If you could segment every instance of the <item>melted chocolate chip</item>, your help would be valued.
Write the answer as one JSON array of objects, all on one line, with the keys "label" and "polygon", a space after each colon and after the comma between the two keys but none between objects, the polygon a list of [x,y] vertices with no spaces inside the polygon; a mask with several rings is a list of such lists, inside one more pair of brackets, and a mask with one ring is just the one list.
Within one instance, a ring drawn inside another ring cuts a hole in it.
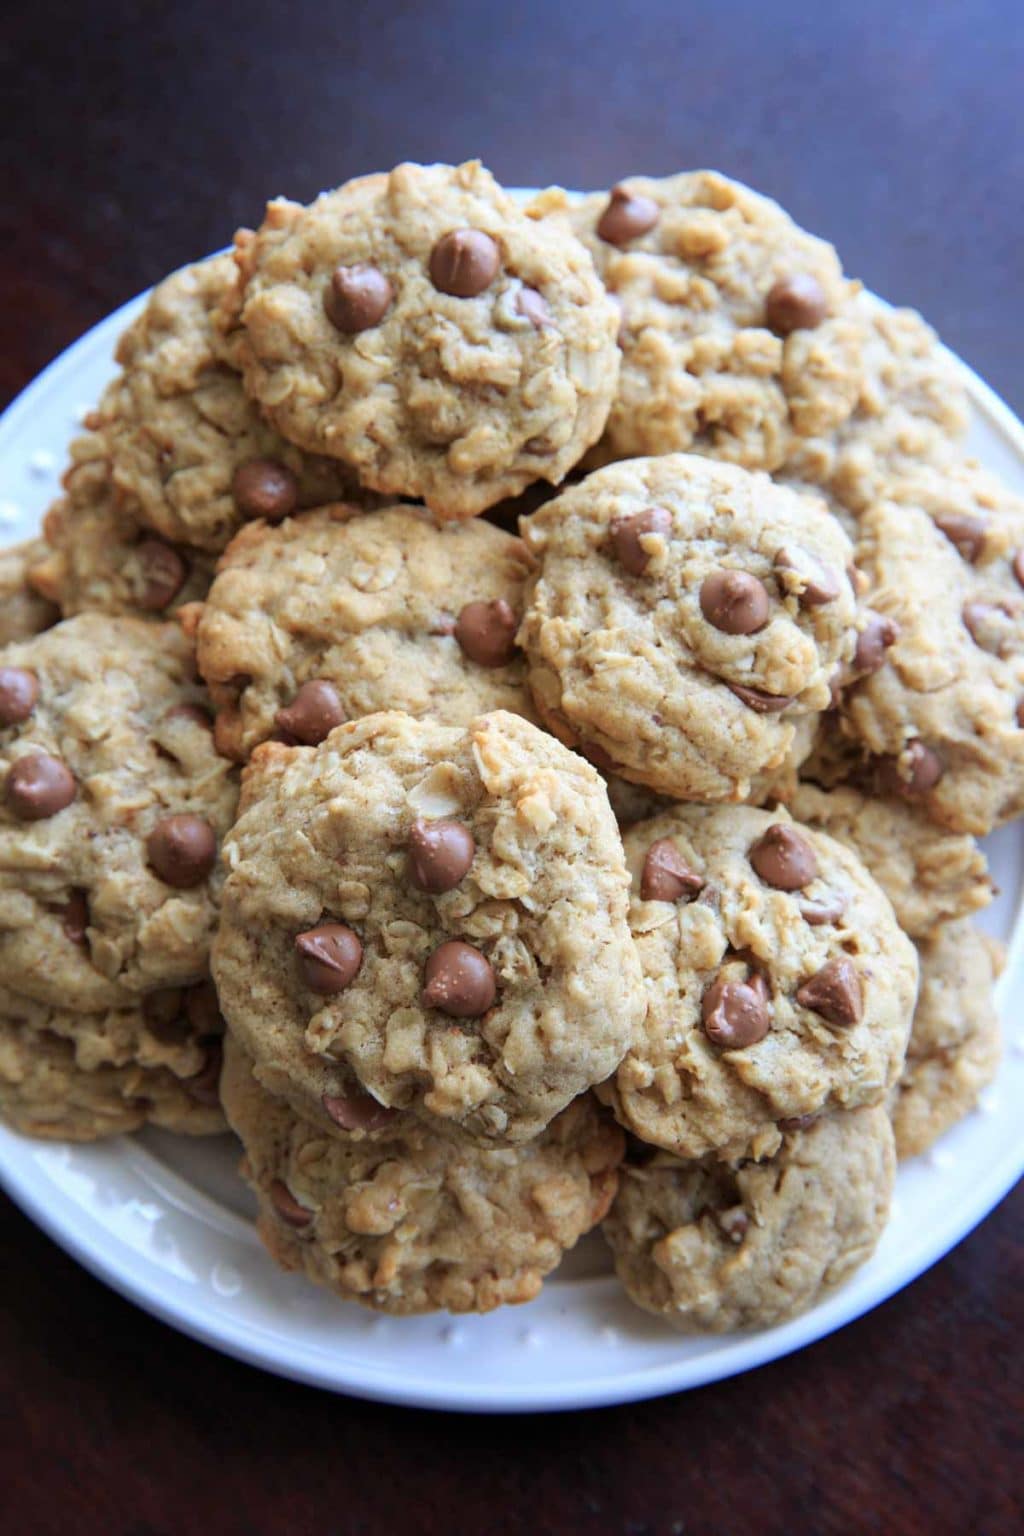
[{"label": "melted chocolate chip", "polygon": [[854,670],[861,675],[870,675],[878,671],[886,661],[886,652],[898,639],[899,629],[894,620],[868,610],[863,629],[858,633],[853,661]]},{"label": "melted chocolate chip", "polygon": [[217,849],[216,835],[210,823],[197,815],[186,813],[166,817],[157,822],[146,840],[147,855],[153,871],[165,883],[179,889],[196,887],[207,878],[215,865]]},{"label": "melted chocolate chip", "polygon": [[270,1198],[277,1214],[285,1224],[297,1230],[303,1229],[309,1226],[313,1220],[314,1213],[299,1203],[284,1183],[276,1179],[271,1182],[269,1188]]},{"label": "melted chocolate chip", "polygon": [[298,504],[299,486],[295,475],[283,464],[271,458],[253,458],[239,465],[232,478],[232,495],[239,512],[246,518],[261,518],[274,523],[290,515]]},{"label": "melted chocolate chip", "polygon": [[434,287],[443,293],[462,298],[471,298],[483,293],[493,282],[500,268],[500,251],[495,241],[484,232],[472,229],[461,229],[447,233],[435,245],[429,258],[429,274]]},{"label": "melted chocolate chip", "polygon": [[934,523],[957,549],[962,558],[969,563],[975,563],[984,549],[988,524],[985,520],[965,513],[948,512],[935,514]]},{"label": "melted chocolate chip", "polygon": [[22,723],[31,716],[39,696],[39,685],[37,677],[32,671],[17,667],[1,667],[0,672],[0,726],[9,726]]},{"label": "melted chocolate chip", "polygon": [[518,627],[518,620],[509,603],[504,598],[491,601],[472,601],[461,609],[454,630],[455,637],[466,656],[483,666],[496,667],[507,665],[515,655],[515,638]]},{"label": "melted chocolate chip", "polygon": [[431,894],[443,894],[458,885],[470,868],[475,854],[475,842],[468,828],[455,821],[433,821],[417,820],[411,827],[407,844],[410,880],[418,889]]},{"label": "melted chocolate chip", "polygon": [[346,1132],[372,1132],[382,1128],[397,1117],[400,1111],[381,1105],[367,1093],[354,1089],[343,1095],[324,1094],[321,1101],[324,1109],[333,1122]]},{"label": "melted chocolate chip", "polygon": [[279,728],[304,745],[317,746],[337,726],[345,722],[346,717],[336,688],[326,679],[313,679],[301,685],[291,703],[276,712],[275,722]]},{"label": "melted chocolate chip", "polygon": [[619,564],[631,575],[642,575],[648,566],[651,556],[643,541],[647,536],[655,534],[665,538],[670,534],[672,527],[672,515],[667,509],[660,507],[650,507],[634,513],[613,519],[610,525],[611,544]]},{"label": "melted chocolate chip", "polygon": [[543,297],[537,290],[529,287],[523,287],[518,292],[515,301],[517,313],[528,320],[537,330],[552,325],[551,314]]},{"label": "melted chocolate chip", "polygon": [[863,999],[860,979],[856,970],[848,958],[841,956],[829,961],[816,973],[798,988],[795,999],[800,1005],[814,1012],[831,1024],[847,1027],[857,1023],[863,1014]]},{"label": "melted chocolate chip", "polygon": [[81,945],[85,942],[89,919],[87,893],[82,888],[73,888],[66,903],[60,911],[63,932],[70,942]]},{"label": "melted chocolate chip", "polygon": [[149,612],[157,612],[167,607],[182,589],[188,576],[188,567],[182,556],[171,546],[156,538],[146,538],[137,545],[135,551],[141,582],[137,598],[140,607]]},{"label": "melted chocolate chip", "polygon": [[347,988],[359,972],[363,957],[363,946],[356,933],[346,925],[327,921],[297,935],[294,944],[303,980],[310,990],[320,995],[333,995]]},{"label": "melted chocolate chip", "polygon": [[71,804],[77,793],[76,781],[67,766],[58,758],[42,753],[19,757],[8,771],[5,787],[5,797],[8,808],[19,820],[29,821],[49,819]]},{"label": "melted chocolate chip", "polygon": [[835,573],[807,551],[796,547],[787,546],[779,550],[774,559],[774,566],[782,572],[791,571],[798,579],[798,600],[802,605],[810,607],[825,605],[839,597],[840,585]]},{"label": "melted chocolate chip", "polygon": [[642,900],[659,900],[673,902],[682,899],[693,900],[705,886],[705,880],[688,865],[670,838],[661,838],[651,844],[645,857],[640,880],[640,892]]},{"label": "melted chocolate chip", "polygon": [[782,336],[787,336],[797,329],[815,329],[824,319],[828,311],[828,304],[825,292],[818,280],[809,274],[797,272],[780,279],[771,288],[765,301],[765,317],[768,328]]},{"label": "melted chocolate chip", "polygon": [[699,600],[702,614],[709,623],[724,633],[748,635],[760,631],[768,621],[770,610],[769,595],[763,583],[747,572],[729,569],[722,569],[709,574],[702,583]]},{"label": "melted chocolate chip", "polygon": [[793,697],[773,695],[760,690],[726,680],[724,680],[730,691],[748,707],[758,713],[778,713],[786,709],[793,701]]},{"label": "melted chocolate chip", "polygon": [[324,309],[329,320],[338,331],[347,334],[355,334],[378,325],[390,307],[394,296],[392,286],[384,273],[372,265],[359,264],[351,266],[339,265],[334,271],[324,294]]},{"label": "melted chocolate chip", "polygon": [[631,194],[626,186],[618,184],[610,192],[609,200],[596,225],[596,233],[601,240],[616,246],[622,246],[650,231],[658,222],[660,215],[659,205],[652,199],[645,196]]},{"label": "melted chocolate chip", "polygon": [[821,926],[838,922],[844,915],[847,904],[845,898],[840,895],[827,895],[815,901],[808,900],[799,904],[800,914],[810,926]]},{"label": "melted chocolate chip", "polygon": [[1024,547],[1015,553],[1012,562],[1012,571],[1018,583],[1024,588]]},{"label": "melted chocolate chip", "polygon": [[900,757],[884,757],[879,760],[878,771],[879,787],[882,793],[894,794],[912,800],[927,794],[942,778],[944,771],[942,760],[935,751],[916,738],[909,743],[904,755],[905,765],[902,769]]},{"label": "melted chocolate chip", "polygon": [[422,1001],[424,1007],[438,1010],[452,1017],[469,1018],[482,1016],[493,1005],[496,994],[496,983],[493,970],[487,958],[477,949],[463,941],[453,940],[441,944],[430,956],[425,965]]},{"label": "melted chocolate chip", "polygon": [[768,1034],[769,1026],[767,987],[762,977],[756,973],[747,982],[729,981],[720,976],[706,989],[702,1001],[702,1021],[706,1035],[715,1045],[728,1050],[742,1049],[758,1042]]},{"label": "melted chocolate chip", "polygon": [[818,862],[814,848],[804,835],[794,827],[785,823],[776,823],[769,827],[762,836],[750,849],[749,860],[755,871],[765,883],[776,889],[789,892],[804,889],[818,874]]}]

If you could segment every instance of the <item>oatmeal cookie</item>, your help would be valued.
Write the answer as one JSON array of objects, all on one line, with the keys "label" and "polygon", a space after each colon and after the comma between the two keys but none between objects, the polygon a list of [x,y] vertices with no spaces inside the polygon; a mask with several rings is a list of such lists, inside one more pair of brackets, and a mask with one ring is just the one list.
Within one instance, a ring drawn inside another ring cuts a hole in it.
[{"label": "oatmeal cookie", "polygon": [[148,1123],[191,1136],[215,1134],[228,1129],[219,1105],[220,1042],[204,1033],[206,1000],[188,1016],[169,1017],[165,1009],[148,1017],[140,1008],[95,1014],[75,1013],[22,998],[0,989],[0,1116],[22,1134],[48,1139],[87,1142],[134,1130]]},{"label": "oatmeal cookie", "polygon": [[211,315],[234,282],[236,271],[231,254],[221,254],[175,272],[155,288],[143,312],[121,337],[115,354],[123,370],[104,393],[94,420],[109,448],[113,488],[135,508],[139,520],[167,540],[213,551],[221,550],[244,521],[254,518],[280,519],[296,509],[340,500],[361,501],[357,478],[334,459],[305,453],[275,433],[245,393],[240,375],[225,362]]},{"label": "oatmeal cookie", "polygon": [[1001,1056],[1000,1028],[992,991],[1002,960],[1000,946],[964,920],[942,927],[931,940],[918,944],[922,980],[904,1070],[897,1084],[890,1105],[898,1155],[902,1158],[924,1153],[935,1140],[973,1109],[981,1091],[995,1076]]},{"label": "oatmeal cookie", "polygon": [[539,713],[551,730],[608,770],[667,795],[689,800],[745,800],[754,778],[789,761],[799,719],[828,707],[832,674],[855,653],[856,601],[849,574],[852,546],[821,503],[772,484],[768,477],[694,456],[670,455],[616,464],[594,473],[521,522],[524,540],[538,562],[519,636],[528,658],[530,687]]},{"label": "oatmeal cookie", "polygon": [[34,539],[0,549],[0,645],[28,638],[51,626],[60,616],[57,606],[36,592],[27,580],[28,572],[47,554],[47,547],[41,539]]},{"label": "oatmeal cookie", "polygon": [[191,681],[191,656],[176,626],[85,613],[0,652],[0,977],[17,994],[86,1013],[123,1008],[147,991],[199,981],[206,973],[209,945],[216,918],[217,845],[232,820],[237,795],[233,770],[215,751],[201,689]]},{"label": "oatmeal cookie", "polygon": [[262,228],[235,241],[240,282],[221,308],[228,348],[243,370],[247,389],[280,432],[303,448],[341,458],[378,492],[422,498],[441,519],[474,515],[539,479],[557,484],[601,434],[617,379],[616,314],[581,243],[561,224],[531,220],[476,161],[457,167],[402,164],[386,176],[366,177],[324,194],[308,208],[283,200],[270,203]]},{"label": "oatmeal cookie", "polygon": [[438,528],[423,510],[401,505],[353,518],[348,506],[334,506],[293,518],[276,527],[256,523],[238,535],[219,562],[218,575],[203,607],[185,613],[187,628],[196,635],[198,664],[217,706],[216,736],[220,749],[243,760],[255,745],[281,730],[303,744],[313,744],[341,721],[392,708],[458,725],[491,708],[532,714],[525,682],[525,661],[514,645],[530,558],[520,541],[481,521]]},{"label": "oatmeal cookie", "polygon": [[623,841],[634,887],[629,916],[645,979],[649,1011],[639,1037],[612,1079],[598,1090],[626,1128],[643,1140],[685,1158],[771,1156],[779,1146],[786,1121],[830,1110],[881,1102],[902,1068],[917,988],[917,958],[911,943],[898,928],[890,903],[851,850],[819,831],[798,825],[781,809],[682,806],[628,830]]},{"label": "oatmeal cookie", "polygon": [[564,210],[620,309],[622,366],[606,432],[591,462],[689,450],[755,469],[776,470],[804,438],[834,433],[853,411],[862,388],[861,325],[850,313],[858,285],[845,279],[833,247],[799,228],[776,203],[717,173],[697,170],[662,179],[637,177],[569,206],[558,192],[542,194],[534,210],[542,215]]},{"label": "oatmeal cookie", "polygon": [[525,1147],[485,1148],[414,1125],[382,1142],[348,1142],[297,1116],[288,1104],[261,1089],[242,1050],[230,1036],[226,1044],[223,1092],[226,1112],[245,1149],[244,1174],[259,1197],[259,1234],[277,1262],[348,1299],[384,1312],[407,1314],[443,1309],[456,1313],[489,1311],[500,1305],[530,1301],[567,1250],[603,1217],[614,1195],[624,1139],[588,1096],[576,1100]]},{"label": "oatmeal cookie", "polygon": [[374,715],[335,729],[319,748],[259,747],[245,775],[241,814],[224,847],[228,875],[212,965],[226,1019],[253,1060],[260,1084],[327,1129],[345,1121],[353,1088],[373,1097],[362,1118],[407,1109],[429,1123],[460,1126],[480,1141],[522,1142],[537,1134],[571,1099],[615,1070],[644,1015],[643,986],[626,919],[628,887],[618,832],[597,771],[525,720],[497,711],[458,729],[392,712]]},{"label": "oatmeal cookie", "polygon": [[822,1116],[805,1128],[788,1130],[777,1152],[767,1161],[730,1164],[709,1160],[689,1164],[663,1153],[624,1168],[618,1195],[603,1229],[613,1251],[617,1274],[634,1302],[686,1333],[710,1333],[774,1326],[802,1312],[840,1284],[872,1255],[888,1218],[895,1172],[892,1129],[883,1107],[866,1107]]}]

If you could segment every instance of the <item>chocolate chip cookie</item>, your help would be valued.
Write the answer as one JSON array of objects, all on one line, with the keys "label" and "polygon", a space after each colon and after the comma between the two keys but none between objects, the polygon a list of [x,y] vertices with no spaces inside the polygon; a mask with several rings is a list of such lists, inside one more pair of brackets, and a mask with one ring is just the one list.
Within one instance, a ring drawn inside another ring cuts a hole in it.
[{"label": "chocolate chip cookie", "polygon": [[225,1017],[254,1062],[260,1084],[327,1129],[372,1129],[400,1110],[428,1123],[461,1127],[480,1141],[522,1142],[537,1134],[572,1098],[616,1070],[645,1011],[639,965],[626,922],[628,886],[618,834],[601,778],[592,767],[520,717],[496,711],[457,729],[393,712],[372,715],[334,730],[318,748],[262,746],[246,771],[241,813],[224,846],[228,877],[212,964]]},{"label": "chocolate chip cookie", "polygon": [[35,591],[28,581],[28,572],[48,553],[43,540],[33,539],[17,545],[0,549],[0,645],[31,637],[54,623],[60,616],[58,608]]},{"label": "chocolate chip cookie", "polygon": [[539,713],[549,728],[608,770],[670,796],[690,800],[744,800],[756,775],[780,767],[790,756],[799,719],[828,707],[833,672],[854,656],[857,609],[850,577],[851,545],[822,504],[741,469],[685,454],[616,464],[592,474],[521,522],[523,537],[540,568],[528,587],[526,612],[518,637],[528,656],[530,688]]},{"label": "chocolate chip cookie", "polygon": [[214,1134],[227,1129],[219,1104],[220,1041],[210,1031],[218,1016],[209,981],[188,991],[154,995],[145,1006],[93,1014],[51,1007],[0,989],[0,1116],[24,1135],[83,1143],[130,1131],[149,1123],[190,1136]]},{"label": "chocolate chip cookie", "polygon": [[824,1111],[881,1102],[902,1068],[917,987],[917,960],[912,944],[899,929],[888,900],[851,850],[821,832],[795,824],[784,810],[681,806],[627,830],[624,841],[633,887],[629,918],[644,975],[649,1010],[639,1038],[612,1079],[598,1090],[625,1126],[643,1140],[686,1158],[770,1156],[777,1150],[787,1122]]},{"label": "chocolate chip cookie", "polygon": [[877,789],[918,803],[934,820],[955,831],[981,835],[1024,812],[1024,517],[991,518],[983,545],[960,548],[923,508],[887,501],[863,514],[856,561],[872,583],[867,601],[895,630],[880,667],[842,691],[840,728],[872,763]]},{"label": "chocolate chip cookie", "polygon": [[154,618],[171,616],[181,605],[203,598],[213,577],[214,559],[210,554],[160,539],[142,525],[137,504],[118,494],[113,486],[109,449],[101,433],[91,431],[72,442],[63,495],[50,507],[44,522],[45,550],[29,569],[28,578],[35,591],[58,607],[64,619],[86,611]]},{"label": "chocolate chip cookie", "polygon": [[224,553],[204,607],[186,614],[188,629],[195,632],[199,667],[217,707],[216,737],[220,749],[239,760],[273,734],[311,746],[341,721],[392,708],[458,725],[491,708],[531,714],[523,657],[515,644],[529,559],[522,542],[482,521],[438,528],[423,510],[401,505],[358,517],[344,504],[304,514],[275,527],[257,523],[242,531]]},{"label": "chocolate chip cookie", "polygon": [[621,372],[605,435],[595,454],[600,461],[689,450],[757,469],[779,469],[803,439],[834,433],[853,411],[862,387],[861,324],[850,313],[857,286],[844,278],[834,248],[799,228],[776,203],[719,174],[699,170],[661,179],[635,177],[570,206],[556,193],[541,196],[538,212],[565,211],[620,309]]},{"label": "chocolate chip cookie", "polygon": [[892,1128],[883,1107],[866,1107],[824,1115],[805,1128],[788,1128],[775,1155],[763,1161],[685,1163],[663,1152],[624,1167],[618,1196],[603,1229],[613,1251],[617,1274],[634,1302],[686,1333],[709,1333],[774,1326],[802,1312],[846,1280],[873,1253],[888,1217],[895,1172]]},{"label": "chocolate chip cookie", "polygon": [[130,1006],[141,993],[202,980],[216,917],[217,847],[234,814],[237,795],[233,771],[216,752],[201,689],[191,681],[191,656],[176,626],[85,613],[0,652],[0,976],[14,992],[53,1006],[91,1013]]},{"label": "chocolate chip cookie", "polygon": [[280,519],[296,509],[339,500],[360,501],[357,478],[335,459],[307,454],[282,438],[264,421],[256,404],[247,397],[239,374],[226,363],[210,316],[234,282],[236,270],[230,254],[221,254],[175,272],[154,289],[144,311],[120,338],[116,355],[123,370],[104,392],[95,420],[109,447],[114,490],[136,507],[139,520],[168,541],[220,551],[243,522],[253,518]]},{"label": "chocolate chip cookie", "polygon": [[366,177],[324,194],[308,208],[282,199],[269,204],[262,228],[236,240],[239,283],[222,307],[228,347],[243,370],[247,389],[279,431],[301,447],[345,460],[365,484],[385,493],[422,498],[441,519],[471,516],[541,479],[557,484],[602,432],[618,375],[617,311],[604,292],[587,252],[566,227],[529,218],[476,161],[456,167],[403,164],[386,176]]},{"label": "chocolate chip cookie", "polygon": [[228,1037],[222,1086],[226,1112],[245,1149],[244,1174],[260,1199],[259,1234],[277,1262],[348,1299],[387,1313],[408,1314],[444,1308],[453,1313],[480,1312],[532,1299],[568,1249],[603,1217],[615,1193],[624,1138],[587,1095],[575,1101],[529,1144],[513,1148],[483,1148],[412,1125],[380,1142],[348,1142],[297,1116],[289,1105],[261,1089],[241,1048]]},{"label": "chocolate chip cookie", "polygon": [[941,927],[931,940],[919,942],[921,984],[906,1061],[890,1103],[898,1155],[903,1158],[925,1152],[935,1140],[973,1109],[980,1093],[996,1074],[1001,1054],[1000,1027],[991,989],[1002,962],[1000,946],[964,920]]}]

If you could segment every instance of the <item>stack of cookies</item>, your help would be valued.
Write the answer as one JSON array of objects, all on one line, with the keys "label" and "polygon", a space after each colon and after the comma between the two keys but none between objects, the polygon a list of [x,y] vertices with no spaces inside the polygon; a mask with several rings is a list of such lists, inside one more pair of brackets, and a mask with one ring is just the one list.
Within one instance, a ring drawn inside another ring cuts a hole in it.
[{"label": "stack of cookies", "polygon": [[3,556],[0,670],[0,1109],[24,1133],[85,1140],[153,1123],[184,1133],[237,1132],[269,1252],[341,1296],[390,1312],[482,1310],[531,1298],[580,1235],[602,1223],[623,1285],[638,1304],[690,1332],[771,1325],[808,1306],[870,1256],[887,1219],[897,1156],[918,1153],[971,1108],[998,1065],[994,948],[969,922],[992,892],[978,837],[1024,811],[1024,505],[962,452],[968,410],[958,373],[916,314],[886,310],[843,274],[836,252],[759,195],[711,172],[629,182],[579,201],[552,189],[524,208],[474,162],[365,176],[302,206],[279,199],[233,249],[168,277],[118,344],[120,371],[89,418],[40,541]]}]

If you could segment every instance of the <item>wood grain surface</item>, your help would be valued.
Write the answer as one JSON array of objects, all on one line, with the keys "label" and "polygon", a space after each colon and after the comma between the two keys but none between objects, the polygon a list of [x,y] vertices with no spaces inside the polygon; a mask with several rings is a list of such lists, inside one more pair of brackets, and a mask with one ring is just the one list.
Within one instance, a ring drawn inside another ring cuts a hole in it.
[{"label": "wood grain surface", "polygon": [[[444,0],[422,4],[197,0],[61,4],[10,0],[0,24],[5,195],[0,203],[0,280],[5,301],[0,395],[5,401],[86,327],[173,267],[222,244],[277,191],[303,198],[352,174],[414,159],[482,157],[505,183],[602,186],[622,175],[712,164],[778,197],[802,223],[836,241],[848,269],[892,300],[914,303],[1019,412],[1023,410],[1024,11],[1019,0],[974,0],[969,4],[728,0],[628,5]],[[0,1206],[4,1259],[0,1274],[0,1525],[11,1536],[137,1536],[269,1532],[346,1536],[534,1533],[657,1536],[703,1533],[1010,1533],[1024,1529],[1021,1348],[1024,1196],[1019,1188],[980,1229],[915,1285],[837,1336],[742,1379],[653,1403],[553,1418],[458,1418],[361,1404],[268,1378],[171,1333],[95,1282],[8,1204]]]}]

